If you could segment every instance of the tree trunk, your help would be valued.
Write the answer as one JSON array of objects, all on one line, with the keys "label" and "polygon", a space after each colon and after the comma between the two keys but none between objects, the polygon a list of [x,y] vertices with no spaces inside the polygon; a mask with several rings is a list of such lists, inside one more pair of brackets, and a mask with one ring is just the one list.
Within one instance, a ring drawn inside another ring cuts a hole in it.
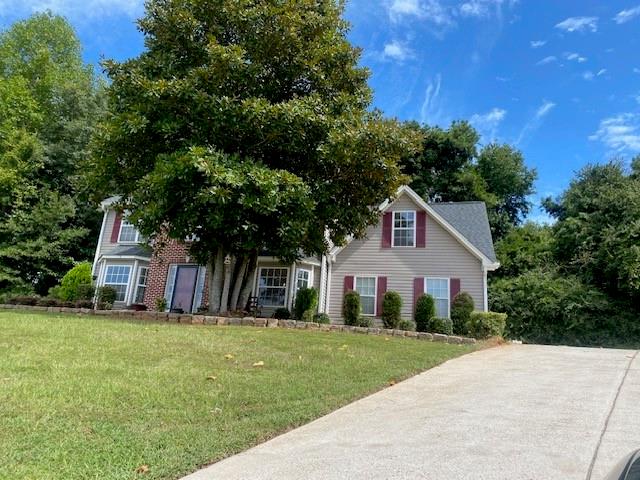
[{"label": "tree trunk", "polygon": [[221,297],[223,284],[224,253],[221,247],[216,251],[215,259],[211,258],[209,262],[209,313],[218,313],[220,310]]},{"label": "tree trunk", "polygon": [[253,287],[253,281],[257,267],[257,254],[255,253],[250,256],[246,270],[246,274],[243,282],[243,286],[239,295],[238,304],[239,308],[244,309],[246,306]]},{"label": "tree trunk", "polygon": [[230,288],[232,277],[233,269],[234,271],[235,258],[229,258],[229,262],[223,261],[224,269],[224,278],[222,291],[222,295],[220,301],[220,308],[219,312],[222,314],[226,314],[229,309],[229,296]]},{"label": "tree trunk", "polygon": [[231,297],[230,303],[230,307],[232,311],[238,310],[238,302],[249,260],[247,256],[244,256],[241,262],[237,262],[238,266],[236,276],[234,280],[234,286]]}]

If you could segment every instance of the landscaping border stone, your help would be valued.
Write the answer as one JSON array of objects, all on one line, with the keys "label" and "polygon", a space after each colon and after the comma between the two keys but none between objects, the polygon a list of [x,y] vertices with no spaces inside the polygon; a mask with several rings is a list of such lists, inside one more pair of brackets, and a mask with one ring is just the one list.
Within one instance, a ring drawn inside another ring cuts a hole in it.
[{"label": "landscaping border stone", "polygon": [[24,310],[45,313],[63,313],[83,315],[92,315],[124,319],[133,319],[147,321],[155,321],[194,325],[219,326],[247,326],[269,328],[309,329],[326,332],[345,332],[383,336],[391,336],[454,344],[475,344],[477,340],[473,338],[433,333],[408,331],[367,327],[359,327],[337,324],[322,324],[291,320],[280,320],[273,318],[247,317],[219,317],[200,314],[180,314],[151,311],[113,310],[96,310],[83,308],[31,306],[27,305],[0,304],[0,309],[9,310]]}]

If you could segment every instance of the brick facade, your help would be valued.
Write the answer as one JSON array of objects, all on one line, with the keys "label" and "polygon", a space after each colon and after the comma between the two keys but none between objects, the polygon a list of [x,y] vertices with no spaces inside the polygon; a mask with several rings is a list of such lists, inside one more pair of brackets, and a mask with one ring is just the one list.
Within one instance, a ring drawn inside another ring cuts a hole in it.
[{"label": "brick facade", "polygon": [[[188,245],[174,240],[169,240],[160,248],[155,248],[149,264],[149,269],[147,287],[145,292],[144,303],[149,310],[156,310],[156,300],[164,297],[169,267],[170,264],[191,264],[196,263],[194,259],[190,257]],[[208,289],[204,289],[202,304],[208,304]],[[208,271],[204,281],[207,286],[208,278]]]}]

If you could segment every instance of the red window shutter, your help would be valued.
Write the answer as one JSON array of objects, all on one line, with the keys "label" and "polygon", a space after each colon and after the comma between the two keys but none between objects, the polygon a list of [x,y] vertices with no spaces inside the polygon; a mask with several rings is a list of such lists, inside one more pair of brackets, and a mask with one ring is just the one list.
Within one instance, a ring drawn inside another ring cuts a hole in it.
[{"label": "red window shutter", "polygon": [[418,278],[414,278],[413,287],[413,301],[414,311],[418,299],[424,292],[424,280],[423,276]]},{"label": "red window shutter", "polygon": [[455,297],[460,291],[461,287],[461,283],[459,278],[451,278],[450,281],[450,302],[452,302]]},{"label": "red window shutter", "polygon": [[116,243],[118,242],[119,234],[122,218],[122,217],[121,213],[117,212],[116,211],[116,216],[114,222],[113,228],[111,234],[111,243]]},{"label": "red window shutter", "polygon": [[351,291],[354,289],[354,277],[352,276],[345,276],[344,279],[344,293]]},{"label": "red window shutter", "polygon": [[388,212],[383,214],[382,238],[382,248],[390,248],[392,243],[392,212]]},{"label": "red window shutter", "polygon": [[380,316],[382,313],[383,298],[387,290],[387,277],[377,277],[377,299],[376,312],[376,316]]},{"label": "red window shutter", "polygon": [[425,248],[426,244],[426,211],[418,211],[416,221],[416,248]]}]

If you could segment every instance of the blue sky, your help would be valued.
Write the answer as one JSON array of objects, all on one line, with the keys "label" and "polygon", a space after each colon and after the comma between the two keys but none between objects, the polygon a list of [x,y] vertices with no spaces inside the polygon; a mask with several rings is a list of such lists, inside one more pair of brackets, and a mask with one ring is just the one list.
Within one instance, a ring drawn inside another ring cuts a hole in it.
[{"label": "blue sky", "polygon": [[[549,0],[350,0],[345,14],[352,25],[350,40],[363,49],[362,63],[370,68],[376,106],[391,116],[444,126],[457,119],[468,119],[481,133],[484,144],[493,140],[514,144],[523,151],[528,165],[538,168],[537,198],[561,193],[576,170],[587,163],[601,162],[615,156],[628,160],[640,150],[640,1]],[[143,11],[143,0],[0,0],[0,25],[4,27],[34,11],[48,9],[67,16],[77,30],[85,48],[85,60],[96,63],[101,57],[121,59],[136,55],[144,46],[133,22]],[[537,210],[532,218],[545,219]]]}]

